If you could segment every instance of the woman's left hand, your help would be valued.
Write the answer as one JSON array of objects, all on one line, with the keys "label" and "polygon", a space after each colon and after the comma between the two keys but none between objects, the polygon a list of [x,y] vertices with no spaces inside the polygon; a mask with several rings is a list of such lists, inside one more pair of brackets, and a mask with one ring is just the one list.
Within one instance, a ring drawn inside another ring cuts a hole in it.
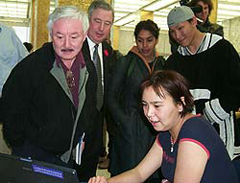
[{"label": "woman's left hand", "polygon": [[98,177],[93,177],[89,179],[88,183],[108,183],[107,179],[105,177],[101,176],[96,176]]}]

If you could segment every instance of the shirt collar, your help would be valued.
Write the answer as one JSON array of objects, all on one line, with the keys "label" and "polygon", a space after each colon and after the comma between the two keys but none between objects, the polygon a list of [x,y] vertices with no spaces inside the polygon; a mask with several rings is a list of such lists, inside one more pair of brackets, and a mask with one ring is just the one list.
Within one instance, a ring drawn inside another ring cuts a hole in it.
[{"label": "shirt collar", "polygon": [[[93,58],[93,53],[95,48],[94,47],[96,44],[97,43],[94,43],[87,35],[87,39],[88,43],[91,56],[92,60]],[[102,48],[103,50],[102,45],[102,43],[97,44],[100,45],[99,46],[98,49],[98,53],[102,53]],[[102,58],[102,54],[99,54],[100,58]]]}]

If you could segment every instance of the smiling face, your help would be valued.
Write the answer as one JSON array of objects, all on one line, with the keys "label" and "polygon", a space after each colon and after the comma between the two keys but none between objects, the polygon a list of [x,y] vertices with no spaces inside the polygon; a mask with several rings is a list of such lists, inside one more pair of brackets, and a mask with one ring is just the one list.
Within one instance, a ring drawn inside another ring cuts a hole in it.
[{"label": "smiling face", "polygon": [[196,4],[199,5],[202,7],[202,12],[198,13],[196,13],[196,16],[203,20],[203,23],[205,23],[209,15],[209,8],[208,4],[203,3],[205,2],[200,1]]},{"label": "smiling face", "polygon": [[144,29],[140,31],[136,39],[136,43],[139,51],[145,58],[154,57],[154,53],[155,47],[158,42],[158,39],[155,38],[153,34],[151,34],[151,32],[147,30],[144,30]]},{"label": "smiling face", "polygon": [[174,102],[172,97],[164,90],[163,89],[164,95],[164,97],[159,97],[156,93],[151,86],[143,90],[142,99],[143,110],[145,115],[156,131],[165,131],[174,129],[174,127],[178,125],[178,124],[181,119],[180,111],[184,110],[181,104],[177,104]]},{"label": "smiling face", "polygon": [[169,30],[169,32],[172,38],[179,44],[184,47],[186,47],[190,46],[193,42],[196,30],[196,19],[195,16],[191,22],[187,21],[185,21],[170,27]]},{"label": "smiling face", "polygon": [[86,33],[84,33],[81,21],[77,19],[69,19],[63,18],[54,22],[52,30],[52,35],[51,33],[54,49],[57,55],[61,58],[63,62],[70,62],[74,60],[81,49],[84,41],[86,37]]},{"label": "smiling face", "polygon": [[112,11],[108,10],[100,9],[102,8],[98,8],[93,11],[89,21],[90,24],[89,25],[88,35],[93,42],[97,44],[98,44],[104,41],[109,35],[110,31],[113,21],[113,16]]}]

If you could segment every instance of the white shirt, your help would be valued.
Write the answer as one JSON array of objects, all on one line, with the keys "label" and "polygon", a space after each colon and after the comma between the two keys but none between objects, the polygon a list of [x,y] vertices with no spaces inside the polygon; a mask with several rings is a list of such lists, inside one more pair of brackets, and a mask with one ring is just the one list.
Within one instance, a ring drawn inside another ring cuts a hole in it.
[{"label": "white shirt", "polygon": [[[98,53],[100,58],[101,66],[101,76],[102,86],[104,86],[103,70],[103,52],[102,43],[97,44],[100,45],[98,47]],[[93,60],[93,54],[95,49],[94,45],[95,47],[96,43],[94,43],[87,35],[87,39],[89,47],[90,52],[91,60]]]}]

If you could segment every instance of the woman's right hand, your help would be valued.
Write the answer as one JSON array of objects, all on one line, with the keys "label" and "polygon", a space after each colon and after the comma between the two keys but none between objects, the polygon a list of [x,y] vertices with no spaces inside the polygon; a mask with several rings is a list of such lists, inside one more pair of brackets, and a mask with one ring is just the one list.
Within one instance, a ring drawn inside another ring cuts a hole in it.
[{"label": "woman's right hand", "polygon": [[88,183],[108,183],[107,179],[105,177],[101,176],[95,176],[97,177],[93,177],[89,179]]}]

